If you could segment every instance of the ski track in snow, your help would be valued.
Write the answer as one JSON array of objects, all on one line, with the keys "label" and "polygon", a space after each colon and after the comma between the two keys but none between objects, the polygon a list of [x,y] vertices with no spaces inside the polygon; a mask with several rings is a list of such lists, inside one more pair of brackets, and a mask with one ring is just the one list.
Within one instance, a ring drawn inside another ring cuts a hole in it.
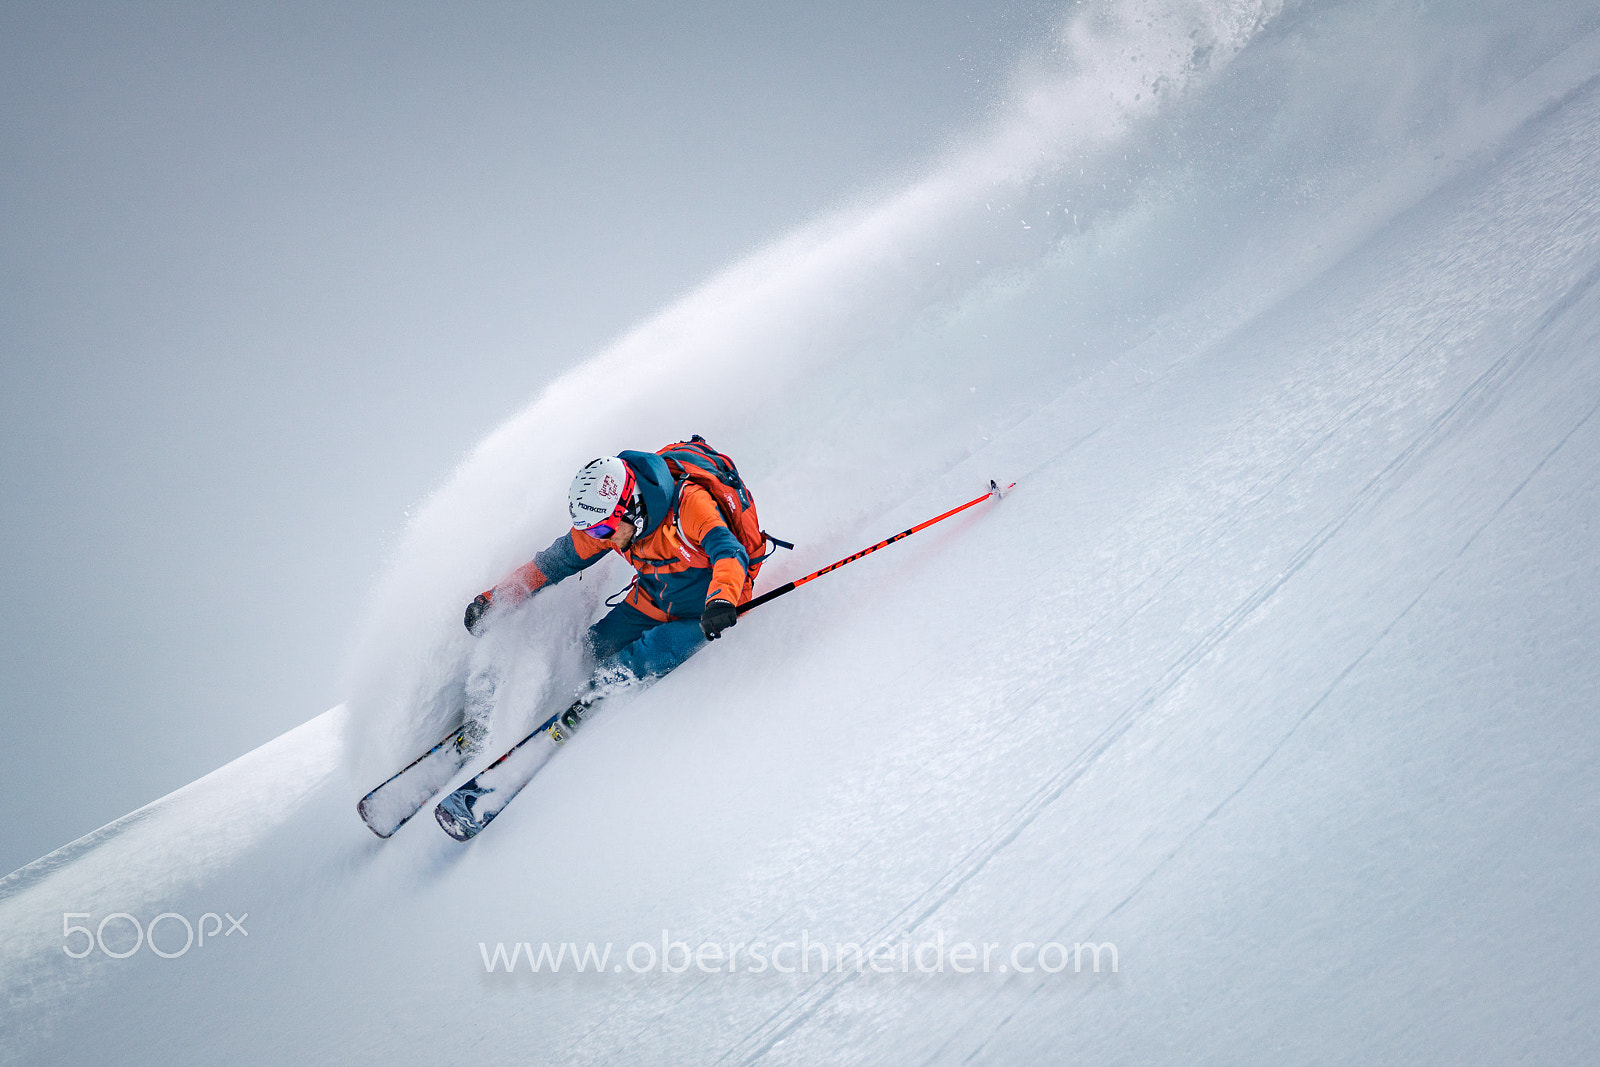
[{"label": "ski track in snow", "polygon": [[[1237,785],[1190,830],[1175,848],[1164,856],[1137,882],[1129,893],[1106,913],[1082,928],[1091,934],[1130,903],[1186,848],[1209,827],[1220,813],[1247,788],[1284,748],[1306,722],[1319,711],[1344,681],[1362,665],[1456,564],[1546,466],[1592,418],[1600,408],[1598,401],[1586,410],[1576,423],[1537,463],[1529,473],[1471,535],[1450,560],[1426,582],[1421,591],[1351,660],[1293,723],[1266,755],[1243,778]],[[977,1058],[989,1040],[985,1037],[962,1062]],[[1014,1016],[1014,1011],[1001,1018],[989,1036],[1002,1030]],[[1592,272],[1581,288],[1587,289],[1593,286],[1597,274]],[[1552,319],[1567,309],[1563,300],[1551,313]],[[1460,415],[1458,410],[1469,397],[1465,396],[1452,407],[1452,415]],[[1024,1005],[1043,987],[1036,984],[1024,999]],[[1065,926],[1053,932],[1054,937],[1066,936],[1069,928]],[[1484,379],[1480,378],[1469,393],[1479,392]]]}]

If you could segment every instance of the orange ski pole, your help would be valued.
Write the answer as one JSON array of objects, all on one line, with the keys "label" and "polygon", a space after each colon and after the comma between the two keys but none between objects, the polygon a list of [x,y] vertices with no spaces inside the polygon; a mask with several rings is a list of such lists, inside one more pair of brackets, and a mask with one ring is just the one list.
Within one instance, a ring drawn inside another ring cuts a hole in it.
[{"label": "orange ski pole", "polygon": [[991,479],[989,491],[981,496],[883,540],[805,576],[771,590],[740,605],[737,611],[741,614],[787,593],[817,578],[909,536],[987,500],[992,497],[1000,497],[1015,487],[1016,482],[1002,488]]}]

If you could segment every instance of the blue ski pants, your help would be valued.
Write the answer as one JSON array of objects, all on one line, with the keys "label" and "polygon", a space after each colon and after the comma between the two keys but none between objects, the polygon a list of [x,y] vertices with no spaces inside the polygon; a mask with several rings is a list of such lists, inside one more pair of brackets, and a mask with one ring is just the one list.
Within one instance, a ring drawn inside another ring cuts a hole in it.
[{"label": "blue ski pants", "polygon": [[664,623],[650,617],[628,604],[623,602],[589,628],[589,642],[598,662],[597,674],[608,674],[618,667],[637,680],[666,674],[681,664],[706,643],[698,619],[682,619]]}]

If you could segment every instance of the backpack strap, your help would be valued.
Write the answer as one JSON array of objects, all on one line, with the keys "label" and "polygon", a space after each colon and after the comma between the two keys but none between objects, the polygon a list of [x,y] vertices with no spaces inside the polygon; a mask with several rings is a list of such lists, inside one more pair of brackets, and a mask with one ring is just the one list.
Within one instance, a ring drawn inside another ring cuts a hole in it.
[{"label": "backpack strap", "polygon": [[794,550],[793,544],[777,538],[762,530],[763,546],[769,544],[773,546],[749,561],[752,567],[762,564],[774,554],[778,548]]}]

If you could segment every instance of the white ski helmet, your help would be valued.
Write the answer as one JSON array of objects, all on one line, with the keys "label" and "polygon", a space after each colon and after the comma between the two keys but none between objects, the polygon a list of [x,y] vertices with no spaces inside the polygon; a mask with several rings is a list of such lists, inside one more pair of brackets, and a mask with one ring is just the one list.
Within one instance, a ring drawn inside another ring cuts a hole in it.
[{"label": "white ski helmet", "polygon": [[575,475],[569,490],[569,512],[574,529],[589,531],[602,538],[611,536],[623,520],[632,523],[638,510],[635,501],[635,476],[626,463],[618,457],[604,457],[590,462]]}]

